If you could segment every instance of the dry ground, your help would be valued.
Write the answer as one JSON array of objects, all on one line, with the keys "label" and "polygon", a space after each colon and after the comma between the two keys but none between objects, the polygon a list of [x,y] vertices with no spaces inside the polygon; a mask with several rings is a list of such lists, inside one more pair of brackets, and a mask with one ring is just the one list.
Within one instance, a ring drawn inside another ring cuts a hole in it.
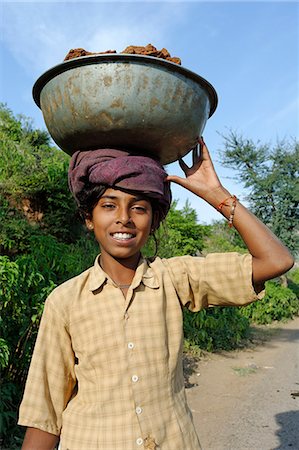
[{"label": "dry ground", "polygon": [[231,352],[201,356],[198,364],[191,360],[192,375],[188,376],[187,389],[187,395],[203,450],[299,450],[299,317],[287,323],[256,328],[254,341],[249,348]]}]

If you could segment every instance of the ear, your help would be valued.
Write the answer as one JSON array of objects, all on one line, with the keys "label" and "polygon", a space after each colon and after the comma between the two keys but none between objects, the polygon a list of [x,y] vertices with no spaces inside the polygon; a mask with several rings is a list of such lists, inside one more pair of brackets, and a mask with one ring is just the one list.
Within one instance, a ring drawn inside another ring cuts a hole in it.
[{"label": "ear", "polygon": [[91,218],[86,218],[85,221],[86,226],[88,229],[89,230],[93,230],[94,227],[92,222]]}]

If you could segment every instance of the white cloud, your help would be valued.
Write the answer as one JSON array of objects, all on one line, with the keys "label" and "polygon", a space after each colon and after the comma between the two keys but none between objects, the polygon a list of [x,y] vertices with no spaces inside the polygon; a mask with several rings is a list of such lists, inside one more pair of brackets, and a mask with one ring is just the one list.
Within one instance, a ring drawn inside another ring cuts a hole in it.
[{"label": "white cloud", "polygon": [[24,4],[11,3],[4,6],[3,17],[3,21],[2,40],[14,57],[25,70],[29,73],[39,71],[49,64],[60,59],[60,47],[65,38],[65,33],[51,19],[51,15],[46,13],[49,11],[49,5],[45,5],[41,8],[40,3]]},{"label": "white cloud", "polygon": [[150,2],[145,4],[123,3],[79,2],[75,3],[37,2],[28,3],[24,2],[13,2],[1,4],[3,28],[1,38],[4,44],[23,68],[28,72],[37,74],[62,61],[69,49],[78,47],[82,47],[90,51],[104,51],[110,49],[121,51],[128,45],[145,45],[150,42],[157,46],[164,46],[163,40],[169,31],[169,27],[180,21],[183,13],[183,6],[179,4],[171,10],[171,20],[169,16],[170,10],[166,4],[158,3],[153,7]]}]

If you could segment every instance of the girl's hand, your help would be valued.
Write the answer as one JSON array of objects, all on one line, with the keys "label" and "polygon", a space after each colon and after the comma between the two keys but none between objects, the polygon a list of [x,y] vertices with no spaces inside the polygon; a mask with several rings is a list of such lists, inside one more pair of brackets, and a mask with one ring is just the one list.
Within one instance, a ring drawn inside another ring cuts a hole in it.
[{"label": "girl's hand", "polygon": [[207,201],[210,202],[212,191],[217,191],[222,188],[220,181],[216,173],[208,150],[202,138],[198,139],[199,145],[194,148],[192,156],[193,162],[192,166],[189,168],[184,161],[180,158],[179,163],[187,178],[178,177],[180,176],[170,175],[167,177],[167,181],[171,181],[180,185]]}]

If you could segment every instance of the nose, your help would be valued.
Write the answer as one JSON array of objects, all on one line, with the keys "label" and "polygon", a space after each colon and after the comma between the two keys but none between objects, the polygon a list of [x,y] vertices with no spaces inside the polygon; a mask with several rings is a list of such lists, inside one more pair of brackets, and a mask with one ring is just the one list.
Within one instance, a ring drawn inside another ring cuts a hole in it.
[{"label": "nose", "polygon": [[123,208],[119,208],[118,214],[117,218],[116,223],[120,223],[124,225],[128,225],[126,224],[132,223],[131,214],[130,216],[130,211],[128,208],[122,207]]}]

